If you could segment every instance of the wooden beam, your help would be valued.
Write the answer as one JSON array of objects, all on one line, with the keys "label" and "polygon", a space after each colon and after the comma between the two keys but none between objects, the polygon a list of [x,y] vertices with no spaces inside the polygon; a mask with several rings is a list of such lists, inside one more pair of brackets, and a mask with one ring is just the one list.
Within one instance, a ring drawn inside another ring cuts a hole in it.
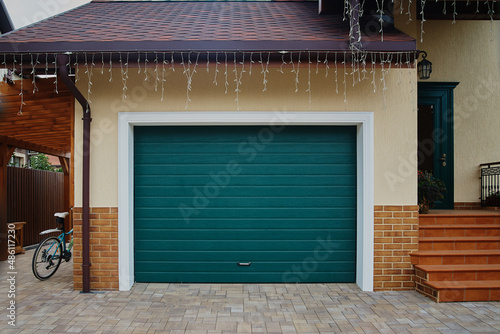
[{"label": "wooden beam", "polygon": [[1,143],[15,147],[30,150],[48,154],[53,155],[58,157],[62,157],[69,158],[71,154],[67,151],[64,151],[57,149],[36,144],[20,140],[10,137],[0,135],[0,143]]},{"label": "wooden beam", "polygon": [[63,182],[64,192],[64,211],[71,213],[65,220],[65,232],[69,232],[72,228],[71,200],[71,196],[70,193],[71,189],[70,170],[70,158],[58,157],[64,174]]},{"label": "wooden beam", "polygon": [[4,142],[1,142],[0,145],[0,261],[6,261],[8,256],[7,222],[8,213],[7,194],[7,166],[10,159],[14,151],[15,147],[11,146]]}]

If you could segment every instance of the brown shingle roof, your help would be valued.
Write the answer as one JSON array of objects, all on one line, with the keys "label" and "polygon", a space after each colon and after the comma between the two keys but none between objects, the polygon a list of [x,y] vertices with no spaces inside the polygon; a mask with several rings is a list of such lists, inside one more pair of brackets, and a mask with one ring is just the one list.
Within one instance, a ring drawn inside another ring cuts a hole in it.
[{"label": "brown shingle roof", "polygon": [[[317,15],[317,4],[309,2],[182,2],[142,1],[136,2],[94,1],[88,4],[30,26],[5,35],[0,38],[0,52],[39,52],[92,51],[96,52],[141,51],[234,51],[325,50],[341,50],[348,49],[348,23],[339,15]],[[385,50],[390,51],[415,49],[415,40],[399,31],[384,32],[384,43],[380,44],[380,36],[373,36],[369,50]]]}]

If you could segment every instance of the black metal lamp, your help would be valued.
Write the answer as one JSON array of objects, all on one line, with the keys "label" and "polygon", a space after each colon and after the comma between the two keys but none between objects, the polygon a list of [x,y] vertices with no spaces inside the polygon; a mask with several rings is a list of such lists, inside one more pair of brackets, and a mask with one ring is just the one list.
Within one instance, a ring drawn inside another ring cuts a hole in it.
[{"label": "black metal lamp", "polygon": [[423,80],[429,79],[432,71],[432,63],[426,59],[427,53],[423,51],[418,52],[421,53],[423,58],[422,61],[418,62],[417,66],[419,78]]}]

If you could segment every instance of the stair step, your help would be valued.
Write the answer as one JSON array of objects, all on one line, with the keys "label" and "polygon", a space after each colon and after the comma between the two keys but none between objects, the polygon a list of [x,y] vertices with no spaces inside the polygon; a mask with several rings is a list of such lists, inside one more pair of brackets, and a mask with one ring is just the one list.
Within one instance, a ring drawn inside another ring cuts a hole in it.
[{"label": "stair step", "polygon": [[411,263],[414,265],[457,265],[480,264],[500,264],[500,249],[498,250],[453,250],[431,251],[418,251],[410,254],[411,258]]},{"label": "stair step", "polygon": [[483,237],[419,237],[419,250],[425,251],[432,250],[495,250],[500,249],[500,236],[487,236]]},{"label": "stair step", "polygon": [[426,225],[420,226],[419,231],[419,237],[467,237],[490,236],[500,236],[500,224],[455,224],[451,225]]},{"label": "stair step", "polygon": [[482,281],[495,280],[500,277],[500,264],[484,265],[415,265],[415,275],[427,281]]},{"label": "stair step", "polygon": [[430,225],[443,225],[466,224],[500,224],[500,212],[489,213],[489,212],[480,211],[478,212],[473,212],[464,214],[462,211],[460,214],[433,214],[431,213],[419,216],[419,226]]},{"label": "stair step", "polygon": [[455,302],[478,301],[500,301],[500,280],[487,280],[483,281],[454,281],[450,282],[434,281],[430,281],[423,283],[437,292],[437,301],[442,302]]}]

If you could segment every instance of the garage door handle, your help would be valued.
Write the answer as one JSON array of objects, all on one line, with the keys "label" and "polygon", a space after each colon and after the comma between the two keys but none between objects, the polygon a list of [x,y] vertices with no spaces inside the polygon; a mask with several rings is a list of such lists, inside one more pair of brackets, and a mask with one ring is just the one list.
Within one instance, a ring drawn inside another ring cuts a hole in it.
[{"label": "garage door handle", "polygon": [[251,264],[251,262],[238,262],[238,266],[250,266]]}]

